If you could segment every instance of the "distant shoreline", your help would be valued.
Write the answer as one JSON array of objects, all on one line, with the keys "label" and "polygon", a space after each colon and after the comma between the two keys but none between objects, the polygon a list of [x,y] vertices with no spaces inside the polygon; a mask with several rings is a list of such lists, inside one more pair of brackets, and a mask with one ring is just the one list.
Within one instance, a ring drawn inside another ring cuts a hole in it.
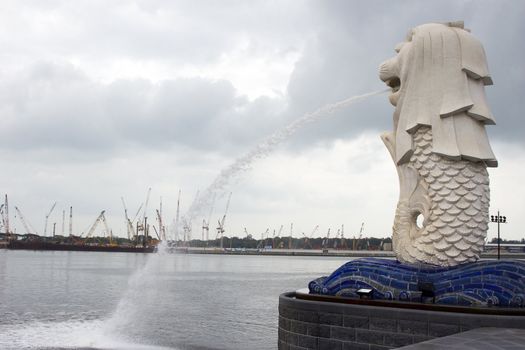
[{"label": "distant shoreline", "polygon": [[[338,257],[372,257],[395,258],[395,255],[393,251],[341,250],[332,250],[324,251],[320,249],[303,250],[301,249],[263,249],[259,250],[237,249],[204,248],[203,248],[186,247],[188,248],[179,248],[171,249],[178,253],[195,254],[240,255],[257,255],[280,256],[293,256]],[[513,253],[501,252],[501,257],[504,259],[525,259],[525,253]],[[497,258],[497,252],[485,252],[481,254],[481,259],[492,259]]]},{"label": "distant shoreline", "polygon": [[[236,255],[269,256],[289,256],[312,257],[339,257],[354,258],[367,257],[390,258],[395,258],[394,251],[360,250],[330,250],[314,249],[252,249],[232,248],[234,249],[213,247],[209,248],[191,247],[171,247],[167,249],[168,253],[187,254],[214,255]],[[61,247],[61,249],[55,249],[51,248],[45,249],[34,249],[30,248],[24,249],[10,249],[7,245],[0,241],[0,249],[13,250],[53,251],[102,251],[110,253],[116,252],[139,253],[152,253],[153,251],[144,251],[116,249],[110,249],[106,250],[98,249],[68,249],[68,247]],[[501,258],[506,259],[525,259],[525,253],[512,253],[501,251]],[[481,259],[497,259],[497,252],[485,252],[481,254]]]}]

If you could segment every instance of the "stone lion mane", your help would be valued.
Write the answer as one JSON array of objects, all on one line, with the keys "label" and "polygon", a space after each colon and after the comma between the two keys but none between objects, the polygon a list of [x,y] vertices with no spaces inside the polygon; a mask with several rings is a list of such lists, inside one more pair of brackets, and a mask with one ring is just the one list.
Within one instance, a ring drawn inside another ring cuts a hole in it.
[{"label": "stone lion mane", "polygon": [[412,135],[420,125],[431,126],[433,134],[433,152],[454,159],[466,159],[485,162],[488,167],[497,167],[497,162],[490,146],[485,128],[485,124],[495,124],[494,118],[487,104],[484,87],[493,83],[488,70],[485,53],[482,45],[469,31],[465,30],[461,22],[448,24],[425,24],[411,30],[398,55],[401,79],[401,99],[397,106],[396,114],[398,118],[396,130],[395,155],[396,163],[400,164],[409,160],[412,153]]}]

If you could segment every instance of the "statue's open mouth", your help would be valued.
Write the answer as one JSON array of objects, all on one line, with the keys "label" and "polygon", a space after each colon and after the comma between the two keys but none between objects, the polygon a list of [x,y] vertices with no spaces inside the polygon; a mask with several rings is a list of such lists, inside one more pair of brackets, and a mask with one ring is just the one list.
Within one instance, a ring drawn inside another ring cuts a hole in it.
[{"label": "statue's open mouth", "polygon": [[391,78],[387,81],[386,82],[387,85],[392,88],[392,92],[395,93],[400,90],[401,83],[400,79],[398,77],[395,77]]},{"label": "statue's open mouth", "polygon": [[401,82],[399,77],[394,76],[392,77],[384,80],[387,85],[388,86],[392,89],[391,93],[389,97],[389,100],[392,105],[397,106],[397,101],[398,103],[400,93],[399,91],[401,87]]}]

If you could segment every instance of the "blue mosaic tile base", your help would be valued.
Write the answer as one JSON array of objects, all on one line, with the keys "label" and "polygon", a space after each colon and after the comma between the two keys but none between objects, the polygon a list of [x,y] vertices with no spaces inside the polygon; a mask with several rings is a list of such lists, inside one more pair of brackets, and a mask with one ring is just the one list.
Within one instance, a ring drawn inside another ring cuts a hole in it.
[{"label": "blue mosaic tile base", "polygon": [[[437,304],[460,305],[491,305],[509,307],[525,307],[525,261],[494,260],[486,261],[480,261],[447,268],[428,265],[418,265],[404,264],[394,260],[374,258],[364,258],[351,261],[341,266],[329,276],[319,278],[309,283],[310,294],[316,294],[353,297],[358,297],[356,290],[363,288],[373,289],[372,295],[374,299],[433,302]],[[423,291],[432,285],[433,294],[428,301],[428,292]]]}]

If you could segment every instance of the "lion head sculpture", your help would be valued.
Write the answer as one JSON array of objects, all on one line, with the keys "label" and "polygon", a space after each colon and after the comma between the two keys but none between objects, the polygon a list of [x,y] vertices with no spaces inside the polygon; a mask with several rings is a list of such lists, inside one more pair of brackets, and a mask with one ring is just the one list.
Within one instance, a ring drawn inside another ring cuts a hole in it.
[{"label": "lion head sculpture", "polygon": [[433,152],[455,159],[467,159],[485,162],[487,166],[496,167],[497,162],[490,146],[484,126],[495,122],[486,101],[484,86],[492,84],[482,44],[468,31],[463,28],[462,22],[443,24],[427,24],[416,27],[409,32],[406,41],[396,46],[397,55],[380,66],[380,78],[394,89],[389,101],[396,107],[394,123],[396,137],[395,160],[398,165],[410,159],[412,144],[411,136],[419,126],[425,125],[432,128],[433,136]]}]

